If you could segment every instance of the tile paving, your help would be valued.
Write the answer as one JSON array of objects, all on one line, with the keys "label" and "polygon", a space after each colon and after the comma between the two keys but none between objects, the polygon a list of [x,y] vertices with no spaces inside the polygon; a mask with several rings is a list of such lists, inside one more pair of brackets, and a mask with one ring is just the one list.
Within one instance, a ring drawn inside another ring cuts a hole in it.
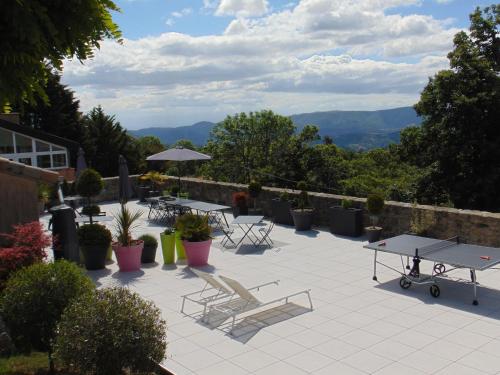
[{"label": "tile paving", "polygon": [[[401,290],[396,273],[386,269],[378,269],[378,282],[371,281],[373,252],[362,248],[364,240],[336,236],[320,229],[298,234],[290,227],[277,225],[271,237],[284,244],[277,248],[242,255],[233,250],[221,250],[219,246],[213,246],[206,271],[234,278],[248,286],[279,279],[280,287],[270,287],[265,291],[270,297],[310,287],[315,310],[309,312],[306,298],[299,297],[288,304],[249,314],[237,322],[234,336],[229,335],[227,322],[215,327],[199,323],[196,306],[189,306],[188,315],[180,314],[181,295],[201,289],[204,285],[185,265],[163,266],[161,250],[157,250],[157,263],[143,267],[140,272],[120,273],[115,262],[108,264],[106,270],[88,272],[98,286],[125,286],[154,302],[160,308],[168,326],[168,347],[164,366],[176,375],[193,374],[273,374],[500,374],[500,271],[494,270],[478,273],[480,306],[471,306],[469,285],[446,281],[442,282],[440,299],[431,297],[426,286]],[[147,207],[141,207],[144,212],[140,228],[136,234],[150,233],[159,237],[162,227],[147,221]],[[400,266],[399,257],[383,254],[384,261],[396,267]],[[118,211],[118,203],[102,204],[108,214]],[[128,204],[135,209],[141,206],[134,200]],[[468,278],[467,272],[458,272],[459,277]],[[214,243],[220,242],[221,236],[215,236]],[[40,220],[47,224],[47,215]],[[423,271],[429,267],[423,262]]]}]

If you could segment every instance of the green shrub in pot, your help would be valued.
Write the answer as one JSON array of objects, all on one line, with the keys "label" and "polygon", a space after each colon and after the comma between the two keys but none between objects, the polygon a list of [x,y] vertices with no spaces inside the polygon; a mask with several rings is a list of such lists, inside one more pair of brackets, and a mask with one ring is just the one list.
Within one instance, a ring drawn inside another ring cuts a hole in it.
[{"label": "green shrub in pot", "polygon": [[90,270],[102,269],[105,268],[106,255],[112,240],[112,236],[110,231],[102,225],[93,223],[81,226],[78,228],[77,233],[79,241],[79,244],[83,254],[86,268]]},{"label": "green shrub in pot", "polygon": [[[96,171],[90,168],[86,168],[81,174],[76,182],[76,190],[78,194],[88,199],[86,205],[91,205],[91,201],[92,197],[97,196],[101,192],[104,187],[104,183],[101,175]],[[91,224],[92,222],[92,215],[89,215]]]},{"label": "green shrub in pot", "polygon": [[153,236],[149,234],[144,234],[138,238],[138,240],[142,240],[144,243],[141,258],[141,263],[151,263],[155,262],[156,251],[158,246],[158,242],[156,238]]},{"label": "green shrub in pot", "polygon": [[99,206],[97,205],[86,205],[88,206],[84,206],[81,211],[82,215],[91,216],[95,216],[99,215],[101,211]]},{"label": "green shrub in pot", "polygon": [[187,213],[178,217],[175,224],[176,230],[180,231],[183,244],[189,267],[190,266],[202,266],[207,264],[212,239],[211,238],[211,228],[208,222],[208,216],[204,215],[198,215],[190,213]]},{"label": "green shrub in pot", "polygon": [[371,222],[371,226],[364,228],[368,235],[368,242],[375,242],[379,240],[381,236],[382,228],[376,225],[378,222],[379,216],[383,209],[385,204],[384,199],[382,195],[378,193],[373,193],[368,195],[366,203],[366,207],[369,214]]},{"label": "green shrub in pot", "polygon": [[299,231],[310,230],[312,226],[313,215],[314,211],[310,206],[309,197],[307,191],[307,185],[305,181],[301,181],[297,183],[297,188],[300,192],[296,199],[295,208],[291,210],[291,212],[296,230]]}]

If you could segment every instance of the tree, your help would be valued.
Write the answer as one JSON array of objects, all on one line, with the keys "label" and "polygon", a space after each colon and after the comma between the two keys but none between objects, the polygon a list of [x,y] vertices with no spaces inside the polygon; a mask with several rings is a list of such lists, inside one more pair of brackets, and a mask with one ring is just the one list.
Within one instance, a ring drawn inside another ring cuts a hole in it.
[{"label": "tree", "polygon": [[118,161],[120,153],[127,157],[128,167],[131,173],[135,173],[139,168],[141,157],[140,151],[134,138],[128,134],[126,130],[121,127],[120,123],[116,121],[114,116],[105,114],[101,106],[94,108],[87,114],[83,118],[83,123],[86,133],[86,138],[84,142],[84,148],[87,159],[91,167],[96,170],[105,177],[114,176],[118,176]]},{"label": "tree", "polygon": [[121,35],[119,28],[112,20],[110,12],[119,10],[111,0],[92,0],[75,2],[71,1],[11,0],[3,0],[0,6],[0,48],[2,55],[0,62],[0,111],[7,105],[23,100],[34,101],[35,95],[47,99],[44,88],[44,84],[47,77],[46,64],[60,71],[65,58],[76,58],[81,61],[93,56],[93,49],[100,46],[100,42],[105,38],[119,39]]},{"label": "tree", "polygon": [[155,136],[144,136],[136,139],[136,143],[140,157],[138,167],[140,172],[145,172],[148,166],[146,159],[147,157],[163,151],[167,148],[161,142],[159,138]]},{"label": "tree", "polygon": [[450,69],[441,71],[431,78],[421,94],[420,100],[414,107],[423,120],[421,132],[414,130],[407,131],[402,138],[403,154],[412,155],[416,152],[425,157],[410,161],[426,166],[426,172],[419,184],[419,196],[429,199],[428,188],[442,200],[449,196],[455,207],[494,210],[500,210],[500,196],[497,192],[500,181],[500,167],[498,163],[500,159],[500,124],[498,120],[500,116],[500,41],[499,36],[500,14],[500,5],[493,5],[481,11],[478,7],[471,17],[470,33],[461,32],[455,35],[453,51],[448,54]]}]

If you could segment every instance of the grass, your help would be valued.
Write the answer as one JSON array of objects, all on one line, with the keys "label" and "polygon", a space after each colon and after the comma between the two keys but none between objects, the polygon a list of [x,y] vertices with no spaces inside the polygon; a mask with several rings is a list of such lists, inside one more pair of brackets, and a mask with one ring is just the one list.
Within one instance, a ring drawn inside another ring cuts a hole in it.
[{"label": "grass", "polygon": [[[0,358],[0,375],[46,375],[48,372],[48,360],[47,353],[39,352],[34,352],[30,355],[17,355],[7,358]],[[65,373],[56,371],[57,374],[64,375]]]}]

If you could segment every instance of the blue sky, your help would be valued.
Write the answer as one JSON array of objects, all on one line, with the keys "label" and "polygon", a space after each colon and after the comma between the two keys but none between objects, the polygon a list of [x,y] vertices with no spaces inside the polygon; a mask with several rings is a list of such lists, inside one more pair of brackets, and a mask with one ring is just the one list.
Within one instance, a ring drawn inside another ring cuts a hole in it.
[{"label": "blue sky", "polygon": [[84,112],[99,104],[107,113],[114,114],[125,127],[134,129],[152,126],[181,126],[204,120],[217,121],[237,112],[270,109],[285,115],[326,110],[371,110],[411,105],[416,102],[429,77],[447,66],[446,54],[452,47],[453,34],[469,26],[468,15],[478,6],[488,6],[490,1],[444,0],[163,0],[121,0],[116,2],[123,12],[113,15],[123,33],[124,45],[105,40],[93,59],[82,64],[76,61],[66,62],[62,81],[75,91]]}]

